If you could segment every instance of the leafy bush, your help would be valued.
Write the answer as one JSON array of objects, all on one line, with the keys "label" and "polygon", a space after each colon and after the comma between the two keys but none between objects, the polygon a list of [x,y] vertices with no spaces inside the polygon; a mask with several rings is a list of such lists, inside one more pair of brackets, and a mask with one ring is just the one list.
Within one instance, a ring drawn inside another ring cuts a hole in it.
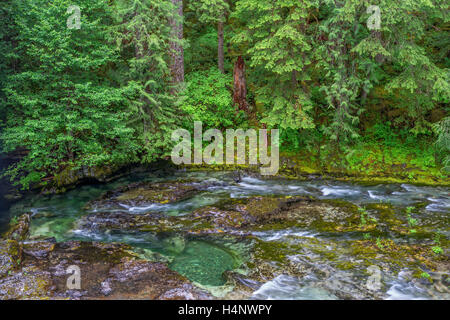
[{"label": "leafy bush", "polygon": [[232,81],[231,75],[222,74],[217,68],[213,67],[207,71],[192,72],[186,76],[186,84],[185,99],[181,107],[184,112],[190,116],[184,120],[184,127],[188,129],[193,128],[193,121],[202,121],[204,128],[212,128],[223,129],[233,127],[238,127],[242,126],[245,119],[245,114],[241,111],[237,112],[232,99],[232,94],[230,88]]}]

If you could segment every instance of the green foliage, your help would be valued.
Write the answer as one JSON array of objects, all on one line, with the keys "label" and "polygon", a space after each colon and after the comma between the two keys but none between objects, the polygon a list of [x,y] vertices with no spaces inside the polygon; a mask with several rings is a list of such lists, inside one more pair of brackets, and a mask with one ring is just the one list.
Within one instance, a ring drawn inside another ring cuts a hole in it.
[{"label": "green foliage", "polygon": [[443,254],[444,252],[441,246],[441,240],[440,242],[441,235],[440,233],[436,233],[434,241],[435,246],[434,246],[431,248],[434,253],[440,255],[438,254]]},{"label": "green foliage", "polygon": [[433,245],[432,250],[434,253],[440,255],[438,254],[443,254],[443,249],[439,246],[434,246]]},{"label": "green foliage", "polygon": [[377,246],[380,250],[384,250],[384,246],[380,237],[379,236],[376,240],[376,244]]},{"label": "green foliage", "polygon": [[361,216],[360,217],[360,224],[361,226],[365,226],[367,224],[368,214],[367,210],[364,208],[360,208],[359,206],[358,210]]},{"label": "green foliage", "polygon": [[194,0],[190,1],[188,6],[191,10],[195,12],[197,19],[201,22],[206,24],[210,23],[225,22],[225,15],[229,10],[229,5],[227,0]]},{"label": "green foliage", "polygon": [[118,53],[113,44],[109,43],[110,35],[106,27],[112,23],[112,10],[101,0],[80,0],[78,4],[83,12],[81,30],[68,29],[65,22],[68,16],[66,11],[71,2],[64,0],[53,1],[51,5],[46,1],[26,0],[14,3],[14,20],[17,25],[17,37],[18,45],[15,52],[20,56],[20,72],[9,75],[4,92],[7,98],[7,126],[1,136],[4,153],[20,148],[26,150],[26,155],[18,164],[7,171],[11,178],[20,178],[20,183],[26,187],[68,166],[72,167],[104,165],[115,163],[126,163],[133,160],[137,152],[138,146],[133,136],[134,130],[125,126],[130,116],[127,105],[135,90],[129,86],[121,87],[111,79],[106,67],[117,62]]},{"label": "green foliage", "polygon": [[[172,22],[178,19],[172,0],[80,0],[75,4],[81,7],[82,25],[80,31],[66,28],[68,0],[5,0],[0,3],[0,139],[2,152],[17,152],[25,155],[20,162],[7,170],[6,174],[24,186],[48,180],[66,168],[119,165],[140,162],[148,163],[167,156],[172,146],[171,131],[181,126],[191,129],[194,121],[202,121],[207,128],[262,126],[281,129],[282,149],[310,161],[316,169],[369,175],[399,173],[403,177],[413,178],[425,173],[436,178],[446,178],[450,171],[449,68],[448,5],[445,0],[366,1],[352,0],[233,0],[187,0],[184,9],[185,40],[174,38]],[[237,56],[243,56],[246,64],[249,113],[237,112],[232,100],[232,66]],[[173,43],[185,45],[186,89],[174,85],[169,66]],[[225,76],[217,70],[218,33],[216,29],[219,22],[225,24]],[[381,10],[381,30],[369,30],[366,23],[370,15],[366,10],[369,5],[378,5]],[[414,218],[408,217],[409,229],[414,230]]]},{"label": "green foliage", "polygon": [[2,1],[0,4],[0,126],[4,120],[5,111],[6,97],[3,90],[6,85],[8,76],[13,70],[15,66],[14,60],[13,43],[13,39],[15,36],[15,24],[12,15],[12,1]]},{"label": "green foliage", "polygon": [[450,173],[450,117],[446,117],[439,123],[434,126],[435,130],[438,137],[436,144],[438,159],[442,164],[444,172]]},{"label": "green foliage", "polygon": [[301,82],[310,79],[306,71],[311,62],[307,54],[312,50],[310,37],[305,33],[305,21],[310,10],[315,7],[315,1],[306,1],[282,0],[278,1],[262,0],[242,0],[237,2],[233,16],[246,23],[246,27],[232,39],[235,44],[248,47],[246,53],[249,57],[255,84],[259,87],[255,90],[256,102],[264,106],[262,122],[271,127],[278,127],[282,129],[302,129],[314,127],[310,114],[312,106],[309,94],[302,89]]},{"label": "green foliage", "polygon": [[[218,27],[219,23],[224,27],[230,8],[228,0],[192,0],[187,2],[185,17],[186,32],[189,44],[185,56],[185,61],[187,65],[187,72],[202,70],[207,70],[213,65],[217,65],[218,53]],[[229,31],[228,28],[224,33],[224,41],[223,46],[225,55],[227,51],[227,38]],[[225,58],[224,61],[227,70],[231,69],[229,61]]]},{"label": "green foliage", "polygon": [[412,234],[418,232],[414,229],[413,229],[418,223],[417,219],[416,219],[412,217],[412,213],[414,209],[414,207],[408,207],[406,211],[407,211],[407,215],[408,225],[410,229],[410,233]]},{"label": "green foliage", "polygon": [[18,224],[18,218],[20,217],[16,216],[13,216],[10,221],[10,226],[14,226]]},{"label": "green foliage", "polygon": [[185,51],[185,56],[186,70],[187,74],[201,70],[205,71],[217,65],[217,54],[218,40],[216,27],[209,26],[208,27],[199,31],[193,29],[189,34],[190,36],[187,40],[189,44],[188,48]]},{"label": "green foliage", "polygon": [[132,100],[130,107],[131,116],[130,121],[132,126],[139,135],[141,159],[144,162],[151,162],[170,154],[171,143],[171,132],[179,126],[182,115],[179,110],[180,97],[174,92],[179,89],[174,87],[171,80],[168,56],[171,51],[170,44],[179,40],[173,37],[170,25],[170,20],[175,18],[173,5],[170,1],[150,0],[120,0],[117,5],[116,17],[118,21],[114,40],[120,45],[122,59],[127,62],[125,66],[121,65],[116,73],[121,83],[126,83],[139,93],[137,98]]},{"label": "green foliage", "polygon": [[420,274],[421,278],[423,278],[431,281],[431,278],[430,274],[427,273],[427,272],[423,272]]},{"label": "green foliage", "polygon": [[185,95],[186,97],[181,106],[182,111],[190,116],[184,119],[184,127],[191,129],[194,121],[202,121],[205,129],[214,128],[221,129],[239,127],[243,125],[244,116],[243,112],[237,112],[233,102],[230,90],[228,89],[232,81],[231,77],[225,74],[221,74],[217,67],[213,67],[209,70],[205,71],[192,72],[185,77],[187,81]]}]

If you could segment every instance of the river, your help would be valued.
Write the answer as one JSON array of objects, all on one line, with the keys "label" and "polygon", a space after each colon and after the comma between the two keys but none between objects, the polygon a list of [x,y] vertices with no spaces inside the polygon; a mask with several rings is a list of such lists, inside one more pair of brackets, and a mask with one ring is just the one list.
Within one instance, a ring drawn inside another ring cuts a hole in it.
[{"label": "river", "polygon": [[[221,237],[187,235],[174,232],[159,232],[136,230],[108,230],[93,228],[81,228],[79,222],[83,217],[98,212],[111,211],[125,215],[145,215],[156,211],[170,217],[186,217],[196,210],[232,199],[245,199],[264,196],[305,196],[331,203],[336,200],[366,209],[366,219],[378,221],[376,230],[372,234],[372,238],[393,240],[397,245],[412,245],[417,244],[432,247],[437,234],[445,244],[450,234],[448,215],[450,211],[450,188],[394,184],[366,185],[325,180],[310,180],[264,179],[252,176],[244,176],[236,182],[236,175],[230,172],[196,172],[176,171],[170,174],[162,174],[145,172],[133,174],[108,184],[85,185],[61,195],[29,195],[1,213],[0,226],[4,230],[8,221],[15,216],[28,212],[32,212],[31,238],[54,238],[59,242],[73,240],[127,243],[144,259],[166,261],[171,269],[185,276],[217,297],[230,298],[237,291],[236,280],[249,299],[333,299],[352,298],[417,299],[448,298],[448,293],[429,283],[426,277],[414,279],[411,274],[415,271],[407,266],[396,268],[389,265],[389,258],[380,258],[380,266],[374,258],[372,262],[380,271],[380,287],[373,297],[363,289],[370,277],[367,261],[363,253],[356,254],[353,250],[356,241],[368,240],[370,232],[366,230],[344,230],[337,232],[311,225],[289,225],[272,228],[256,228],[244,236],[231,234]],[[88,203],[108,191],[133,183],[143,181],[155,183],[166,181],[188,181],[192,184],[205,184],[202,192],[178,202],[163,204],[131,205],[127,202],[116,208],[86,207]],[[267,265],[274,265],[268,277],[248,277],[253,262],[251,253],[255,246],[286,249],[281,262],[266,255]],[[393,227],[393,217],[401,224],[400,228],[407,228],[408,221],[415,220],[413,228],[419,230],[406,234]],[[387,206],[392,213],[392,218],[384,220],[382,205]],[[442,269],[439,281],[448,288],[448,270],[442,277]],[[232,271],[235,280],[232,285],[223,274]],[[431,276],[435,270],[429,270],[424,267],[423,272]],[[296,272],[286,271],[296,265]],[[414,208],[408,219],[408,208]]]}]

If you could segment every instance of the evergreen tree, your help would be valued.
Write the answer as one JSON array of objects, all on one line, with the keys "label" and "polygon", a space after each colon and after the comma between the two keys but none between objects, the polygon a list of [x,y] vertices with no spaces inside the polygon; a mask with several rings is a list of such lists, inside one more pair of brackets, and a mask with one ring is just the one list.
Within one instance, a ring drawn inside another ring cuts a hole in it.
[{"label": "evergreen tree", "polygon": [[[443,2],[439,0],[435,1],[359,1],[323,0],[321,10],[324,16],[320,24],[320,34],[318,38],[316,55],[321,71],[321,87],[326,96],[328,104],[334,115],[323,131],[330,135],[331,141],[348,142],[359,136],[356,125],[359,120],[367,94],[374,85],[386,78],[384,85],[387,91],[402,96],[397,101],[397,107],[407,109],[406,115],[414,119],[414,133],[423,133],[425,124],[424,114],[435,106],[436,101],[448,101],[449,86],[446,71],[436,66],[427,56],[422,44],[426,20],[431,16],[443,17]],[[366,25],[370,15],[366,9],[371,5],[379,5],[381,17],[380,30],[369,30]],[[402,123],[406,117],[402,116],[397,119],[397,124]],[[396,72],[386,72],[388,68]]]},{"label": "evergreen tree", "polygon": [[217,24],[218,46],[217,61],[218,59],[218,67],[221,73],[225,73],[224,64],[224,24],[226,20],[226,16],[230,8],[227,0],[195,0],[191,1],[189,7],[195,12],[197,16],[199,21],[206,24]]},{"label": "evergreen tree", "polygon": [[[86,166],[119,166],[140,161],[146,163],[169,156],[171,146],[171,132],[180,125],[191,128],[193,119],[202,120],[207,127],[259,126],[280,128],[284,148],[301,152],[301,147],[307,147],[308,155],[323,162],[350,165],[358,160],[353,155],[370,148],[381,150],[383,166],[388,148],[397,147],[395,155],[406,159],[418,157],[423,148],[425,168],[433,167],[433,152],[437,163],[449,170],[448,126],[450,94],[449,73],[449,12],[446,0],[277,0],[112,0],[82,0],[72,3],[67,0],[5,0],[0,2],[0,132],[1,152],[20,151],[26,155],[18,164],[8,169],[7,174],[25,186],[35,182],[51,180],[56,174]],[[225,47],[228,57],[239,57],[234,80],[241,83],[240,106],[247,114],[248,120],[235,110],[232,101],[233,82],[229,74],[225,74]],[[67,10],[74,4],[81,8],[81,25],[71,26],[74,11]],[[375,23],[378,7],[380,15],[380,24]]]},{"label": "evergreen tree", "polygon": [[20,56],[20,70],[7,77],[5,90],[7,115],[6,127],[1,137],[6,152],[21,148],[27,151],[26,156],[15,166],[9,169],[7,173],[13,178],[20,178],[20,183],[25,187],[32,183],[60,172],[65,168],[78,168],[85,165],[89,166],[123,164],[135,160],[138,146],[134,136],[134,130],[126,126],[129,118],[128,102],[136,90],[132,87],[122,87],[113,80],[108,70],[118,61],[119,56],[112,43],[108,27],[113,24],[112,9],[103,0],[81,0],[77,2],[81,10],[81,29],[69,29],[66,23],[69,16],[67,10],[71,3],[67,0],[55,0],[50,3],[44,0],[23,0],[14,2],[13,18],[17,26],[17,47],[15,53]]},{"label": "evergreen tree", "polygon": [[9,0],[0,2],[0,125],[5,119],[5,110],[6,98],[3,90],[6,85],[7,77],[19,66],[17,66],[13,51],[15,34],[15,25],[12,16],[12,1]]},{"label": "evergreen tree", "polygon": [[178,106],[180,101],[178,96],[171,93],[178,88],[178,83],[174,83],[170,69],[173,55],[173,43],[178,43],[178,36],[174,35],[172,21],[176,19],[173,5],[170,1],[152,0],[139,0],[133,1],[125,0],[118,3],[118,17],[120,21],[116,37],[121,45],[123,57],[127,64],[117,72],[122,76],[121,82],[127,82],[139,91],[139,98],[134,100],[132,106],[133,115],[132,124],[136,129],[142,142],[141,159],[145,162],[150,162],[170,153],[171,139],[171,133],[176,127],[181,116]]},{"label": "evergreen tree", "polygon": [[232,15],[238,18],[246,26],[233,39],[234,43],[247,48],[246,53],[250,60],[251,74],[258,88],[255,92],[257,103],[265,105],[264,117],[261,121],[272,127],[279,127],[283,129],[290,129],[313,128],[313,123],[310,113],[312,106],[308,90],[304,88],[309,78],[307,70],[311,62],[310,56],[312,48],[311,39],[307,32],[310,11],[317,6],[317,1],[307,1],[285,0],[276,1],[264,0],[241,0],[236,3],[236,10]]}]

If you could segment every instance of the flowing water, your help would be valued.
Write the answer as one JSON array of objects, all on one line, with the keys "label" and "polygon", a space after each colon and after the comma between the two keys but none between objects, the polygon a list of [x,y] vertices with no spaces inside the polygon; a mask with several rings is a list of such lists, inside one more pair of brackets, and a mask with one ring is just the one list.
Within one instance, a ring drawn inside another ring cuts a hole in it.
[{"label": "flowing water", "polygon": [[[224,286],[226,281],[223,275],[224,271],[237,270],[248,257],[247,252],[250,244],[244,241],[241,243],[235,239],[217,241],[213,239],[198,237],[185,237],[175,234],[155,234],[148,232],[101,232],[81,230],[77,228],[77,222],[81,216],[93,213],[84,207],[90,201],[97,198],[106,191],[137,181],[150,181],[154,182],[190,179],[193,184],[209,182],[210,187],[201,194],[174,204],[163,204],[135,207],[124,205],[116,211],[137,215],[150,212],[163,212],[168,215],[179,216],[186,215],[199,208],[217,203],[224,199],[268,195],[310,196],[320,199],[337,199],[346,201],[362,206],[372,203],[387,203],[402,211],[409,206],[418,206],[421,211],[421,222],[445,221],[435,225],[434,230],[449,238],[448,217],[450,210],[450,193],[447,187],[425,187],[402,184],[391,184],[370,186],[332,181],[318,180],[303,181],[279,179],[262,180],[254,177],[244,177],[240,182],[235,182],[230,172],[186,172],[180,171],[163,176],[151,173],[143,173],[135,174],[108,184],[89,185],[80,187],[61,195],[46,196],[40,195],[30,195],[7,210],[0,213],[2,222],[1,228],[5,229],[5,222],[17,215],[27,212],[33,212],[31,231],[31,237],[53,237],[58,241],[75,240],[129,243],[143,258],[151,260],[161,260],[167,262],[170,268],[202,286],[211,288]],[[334,294],[317,285],[320,281],[317,274],[313,272],[309,275],[302,278],[282,274],[263,283],[254,284],[253,299],[337,299]],[[282,230],[254,231],[253,236],[261,241],[269,243],[311,243],[307,241],[319,241],[318,245],[328,248],[332,251],[345,246],[352,234],[338,235],[322,234],[314,230],[307,230],[295,228],[287,228]],[[399,298],[418,299],[431,298],[427,292],[423,292],[403,279],[401,272],[397,278],[386,278],[386,298],[395,299]],[[308,263],[313,263],[315,270],[327,267],[323,257],[316,257],[306,250],[300,254],[291,256],[293,260],[302,258],[302,254],[308,255]],[[334,276],[344,283],[350,282],[357,276],[349,272],[340,272]]]}]

